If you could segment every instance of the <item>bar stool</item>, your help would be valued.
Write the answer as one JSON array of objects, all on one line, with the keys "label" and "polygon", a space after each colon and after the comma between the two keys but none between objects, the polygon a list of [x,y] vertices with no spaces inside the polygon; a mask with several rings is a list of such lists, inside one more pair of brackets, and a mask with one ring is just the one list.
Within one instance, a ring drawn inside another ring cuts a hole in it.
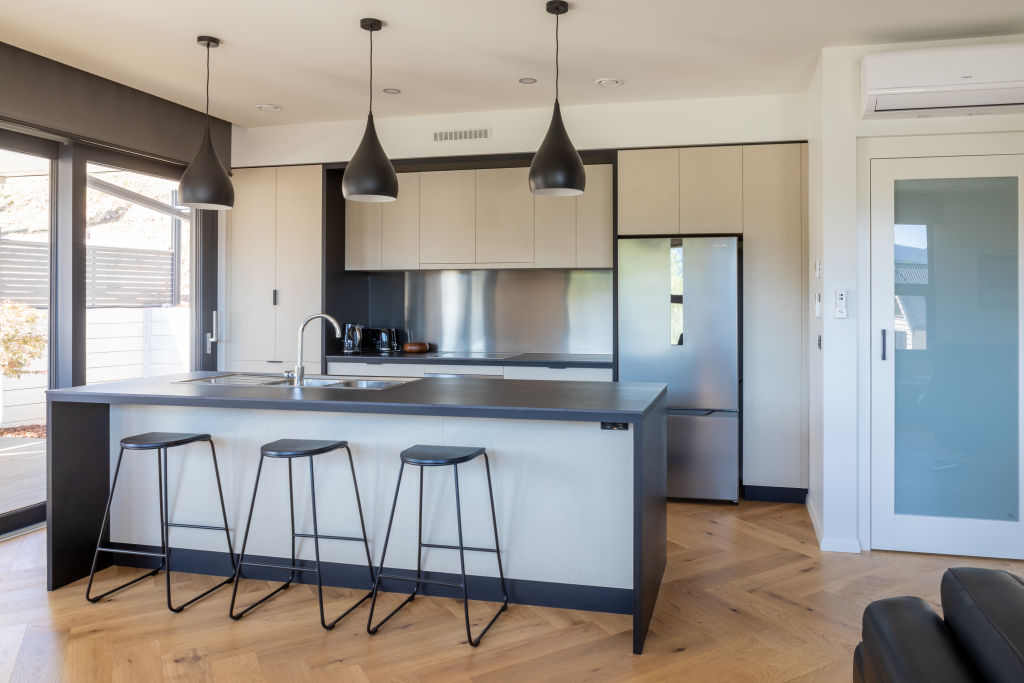
[{"label": "bar stool", "polygon": [[[461,588],[463,597],[466,632],[469,644],[474,647],[478,646],[482,638],[508,606],[508,590],[501,563],[493,493],[488,457],[485,448],[426,445],[416,445],[401,452],[400,456],[401,464],[381,558],[374,583],[367,627],[368,633],[373,635],[392,617],[417,595],[422,584],[430,584]],[[415,578],[384,573],[384,564],[404,470],[406,464],[420,467],[417,566]],[[483,455],[486,471],[495,544],[494,549],[464,546],[463,539],[458,470],[459,465],[470,461]],[[452,466],[454,474],[458,537],[458,545],[424,543],[422,527],[423,511],[423,475],[424,467]],[[477,637],[473,638],[470,627],[467,584],[465,566],[465,551],[492,553],[496,555],[504,600],[502,605]],[[460,554],[461,584],[422,578],[421,554],[423,548],[430,548],[458,550]],[[371,624],[380,583],[383,578],[416,583],[412,593],[376,625]]]},{"label": "bar stool", "polygon": [[[120,451],[107,501],[88,582],[86,596],[88,601],[94,603],[111,594],[156,574],[166,568],[166,588],[167,606],[172,612],[179,613],[186,607],[232,581],[232,576],[176,607],[172,604],[170,576],[170,565],[169,528],[174,527],[224,531],[233,570],[235,564],[215,448],[210,434],[164,432],[150,432],[124,438],[120,442]],[[125,450],[155,450],[157,454],[157,464],[161,533],[161,549],[160,553],[102,547],[104,536],[108,531],[110,511]],[[174,523],[169,520],[167,462],[167,449],[205,440],[210,447],[224,525],[219,526],[185,523]],[[90,595],[100,551],[161,558],[160,564],[156,569],[95,597]]]},{"label": "bar stool", "polygon": [[[294,439],[281,439],[261,446],[261,452],[242,548],[236,568],[229,613],[232,619],[237,620],[278,593],[288,588],[294,579],[297,571],[314,572],[317,578],[318,598],[321,624],[324,629],[329,630],[371,596],[370,591],[330,623],[325,620],[319,542],[322,539],[363,542],[366,555],[370,581],[374,578],[363,515],[352,455],[347,441],[333,441]],[[287,459],[291,529],[291,564],[286,565],[244,561],[244,556],[251,525],[259,483],[265,458]],[[356,537],[323,535],[319,533],[316,504],[313,456],[342,449],[346,450],[351,471],[362,536]],[[242,566],[250,566],[290,570],[287,581],[263,597],[236,614],[234,609]],[[293,459],[308,457],[313,528],[313,534],[296,533],[292,464]],[[301,567],[296,564],[295,538],[313,538],[315,551],[315,567]]]}]

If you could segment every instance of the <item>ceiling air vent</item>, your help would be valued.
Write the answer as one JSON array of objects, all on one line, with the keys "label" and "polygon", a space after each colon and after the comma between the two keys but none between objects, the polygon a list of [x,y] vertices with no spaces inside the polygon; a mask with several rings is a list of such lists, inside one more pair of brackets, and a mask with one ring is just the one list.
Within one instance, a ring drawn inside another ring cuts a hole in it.
[{"label": "ceiling air vent", "polygon": [[435,131],[433,134],[433,142],[450,141],[477,140],[490,138],[491,129],[487,128],[477,128],[473,129],[451,130]]}]

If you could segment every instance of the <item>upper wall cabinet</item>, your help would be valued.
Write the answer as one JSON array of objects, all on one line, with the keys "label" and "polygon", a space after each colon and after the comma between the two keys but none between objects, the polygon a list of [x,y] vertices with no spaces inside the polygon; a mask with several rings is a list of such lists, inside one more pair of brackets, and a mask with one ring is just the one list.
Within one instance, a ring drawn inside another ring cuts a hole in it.
[{"label": "upper wall cabinet", "polygon": [[420,262],[424,264],[471,264],[476,262],[476,193],[476,172],[472,170],[425,172],[420,174]]},{"label": "upper wall cabinet", "polygon": [[346,270],[391,270],[497,268],[612,268],[613,235],[613,173],[611,165],[587,165],[587,190],[578,197],[534,197],[529,190],[527,167],[408,173],[399,173],[399,199],[394,202],[379,204],[346,202],[346,234],[345,263]]},{"label": "upper wall cabinet", "polygon": [[680,185],[679,150],[675,149],[621,150],[618,157],[619,191],[618,199],[619,209],[618,231],[619,235],[672,234],[679,232],[679,207]]},{"label": "upper wall cabinet", "polygon": [[720,146],[673,149],[628,150],[619,152],[619,220],[618,231],[620,235],[644,235],[742,233],[743,211],[743,146]]},{"label": "upper wall cabinet", "polygon": [[399,173],[398,177],[399,185],[399,195],[396,201],[384,203],[345,201],[345,269],[350,270],[411,269],[417,268],[419,263],[420,201],[420,173]]},{"label": "upper wall cabinet", "polygon": [[679,232],[683,234],[698,234],[737,233],[742,232],[743,220],[743,146],[725,146],[721,147],[700,147],[679,149],[679,187]]},{"label": "upper wall cabinet", "polygon": [[534,263],[534,198],[529,187],[529,168],[476,169],[476,263]]}]

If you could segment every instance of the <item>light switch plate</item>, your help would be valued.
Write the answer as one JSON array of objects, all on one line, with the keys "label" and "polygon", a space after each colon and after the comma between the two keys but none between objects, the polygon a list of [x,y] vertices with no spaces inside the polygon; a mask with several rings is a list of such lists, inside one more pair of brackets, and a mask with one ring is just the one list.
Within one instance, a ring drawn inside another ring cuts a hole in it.
[{"label": "light switch plate", "polygon": [[848,318],[847,301],[848,303],[848,292],[844,289],[836,290],[835,313],[835,318],[840,319],[844,319]]}]

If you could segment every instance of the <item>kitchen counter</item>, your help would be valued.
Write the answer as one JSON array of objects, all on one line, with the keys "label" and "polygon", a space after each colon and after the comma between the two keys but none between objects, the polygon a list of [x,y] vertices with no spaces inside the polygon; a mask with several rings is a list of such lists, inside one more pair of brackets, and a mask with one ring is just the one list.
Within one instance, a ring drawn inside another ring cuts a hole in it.
[{"label": "kitchen counter", "polygon": [[475,417],[503,417],[523,419],[639,422],[665,395],[665,385],[649,383],[576,382],[523,380],[514,381],[468,378],[425,378],[384,390],[277,386],[241,386],[183,383],[179,381],[218,374],[214,372],[197,372],[163,377],[115,382],[47,391],[48,400],[90,403],[219,407]]},{"label": "kitchen counter", "polygon": [[[416,443],[485,446],[490,459],[503,563],[513,603],[633,614],[633,651],[640,654],[648,631],[666,561],[666,387],[660,384],[458,378],[426,378],[383,390],[179,383],[183,380],[216,374],[209,371],[48,391],[48,586],[52,590],[87,576],[121,437],[150,431],[209,432],[216,445],[230,529],[238,549],[262,444],[280,438],[345,439],[351,445],[374,563],[378,561],[399,467],[398,452]],[[157,475],[153,453],[126,455],[111,515],[110,545],[131,552],[159,547],[159,515],[153,495]],[[177,522],[209,524],[219,513],[207,446],[199,443],[168,451],[171,516]],[[260,492],[259,526],[250,534],[249,551],[271,563],[288,562],[288,479],[278,462],[270,462]],[[318,515],[325,534],[352,534],[354,513],[348,459],[327,453],[316,458],[316,484],[331,495],[317,495]],[[199,573],[227,575],[232,569],[220,534],[176,527],[172,535],[174,565]],[[482,462],[458,466],[466,544],[486,547],[490,537],[487,490]],[[407,480],[402,488],[388,556],[388,569],[416,572],[416,486]],[[427,471],[423,512],[437,543],[449,543],[456,525],[451,477]],[[368,588],[361,544],[321,543],[327,585]],[[481,599],[497,599],[499,586],[492,554],[466,562]],[[437,577],[451,582],[458,572],[458,553],[426,553],[426,568]],[[308,483],[300,482],[296,491],[296,525],[309,529]],[[151,559],[125,553],[100,563],[142,566]],[[280,580],[276,569],[246,568],[246,578]],[[447,586],[428,586],[426,594],[456,596]],[[311,542],[301,542],[299,561],[312,559]],[[388,591],[409,591],[412,584],[386,585]]]},{"label": "kitchen counter", "polygon": [[326,356],[327,362],[398,363],[448,364],[455,365],[516,365],[530,367],[542,367],[565,368],[573,367],[588,368],[613,368],[613,358],[611,354],[528,353],[476,352],[446,352],[432,351],[423,353],[357,353]]}]

